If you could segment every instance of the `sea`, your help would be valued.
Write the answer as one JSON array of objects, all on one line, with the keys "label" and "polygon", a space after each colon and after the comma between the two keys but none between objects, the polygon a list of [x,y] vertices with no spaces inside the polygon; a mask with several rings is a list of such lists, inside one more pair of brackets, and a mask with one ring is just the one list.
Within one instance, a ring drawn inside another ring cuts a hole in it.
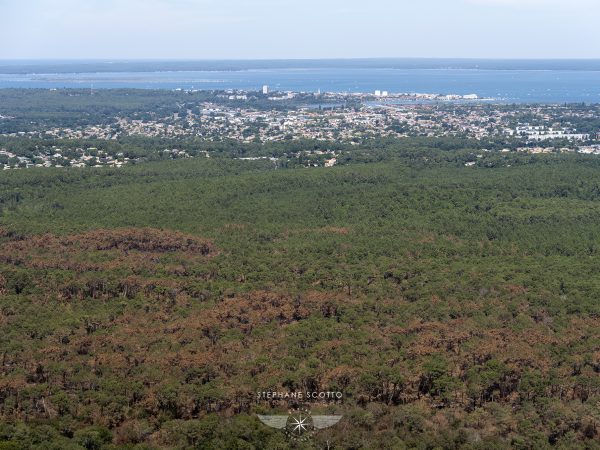
[{"label": "sea", "polygon": [[147,61],[0,61],[0,88],[91,88],[96,89],[119,88],[203,90],[259,90],[266,84],[271,91],[367,93],[377,90],[393,93],[429,93],[446,95],[455,94],[460,95],[475,94],[486,101],[513,103],[600,103],[600,60],[485,60],[463,59],[358,59],[354,60],[287,60]]}]

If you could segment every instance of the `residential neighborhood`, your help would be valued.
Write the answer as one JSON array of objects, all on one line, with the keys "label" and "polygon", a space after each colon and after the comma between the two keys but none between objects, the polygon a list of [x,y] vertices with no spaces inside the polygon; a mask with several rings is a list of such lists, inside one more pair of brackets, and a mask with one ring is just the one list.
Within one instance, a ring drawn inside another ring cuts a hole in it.
[{"label": "residential neighborhood", "polygon": [[[524,104],[510,105],[479,99],[477,95],[431,94],[396,94],[378,90],[373,94],[318,93],[314,94],[270,91],[266,85],[259,105],[252,101],[259,94],[247,91],[232,90],[216,93],[213,101],[178,104],[177,112],[160,114],[154,111],[118,115],[101,123],[90,123],[80,126],[35,126],[26,131],[13,131],[0,134],[4,138],[29,138],[53,143],[40,146],[26,155],[18,155],[0,147],[0,166],[4,169],[38,167],[119,167],[137,159],[124,154],[110,154],[101,149],[82,145],[76,148],[61,149],[60,141],[117,141],[129,137],[176,139],[194,138],[207,142],[233,141],[243,143],[285,142],[300,139],[337,142],[355,145],[369,139],[419,137],[435,138],[454,137],[483,141],[492,140],[505,143],[505,147],[515,151],[535,153],[564,152],[598,153],[599,124],[597,106]],[[191,155],[175,148],[165,148],[161,157],[184,158]],[[0,123],[9,123],[18,117],[1,114]],[[334,155],[329,155],[326,165],[335,165]]]}]

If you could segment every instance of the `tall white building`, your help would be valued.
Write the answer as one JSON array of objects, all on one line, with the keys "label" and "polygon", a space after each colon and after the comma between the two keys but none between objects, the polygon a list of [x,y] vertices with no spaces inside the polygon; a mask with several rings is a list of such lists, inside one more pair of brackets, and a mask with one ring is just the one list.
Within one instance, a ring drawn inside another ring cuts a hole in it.
[{"label": "tall white building", "polygon": [[262,93],[265,95],[267,95],[269,93],[269,89],[268,85],[264,85],[262,89]]}]

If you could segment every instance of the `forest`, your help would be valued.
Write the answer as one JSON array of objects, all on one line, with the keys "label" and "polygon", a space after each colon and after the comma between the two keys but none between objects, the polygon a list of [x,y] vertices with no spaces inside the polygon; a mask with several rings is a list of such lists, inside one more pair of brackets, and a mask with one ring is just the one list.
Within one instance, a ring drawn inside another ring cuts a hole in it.
[{"label": "forest", "polygon": [[[488,155],[474,167],[465,167],[475,144],[458,140],[430,141],[415,139],[398,142],[381,141],[346,149],[338,167],[322,168],[233,159],[235,144],[224,143],[214,157],[146,162],[120,168],[80,169],[50,168],[2,171],[0,184],[0,450],[303,449],[600,449],[600,159],[581,155]],[[259,402],[256,391],[342,391],[342,400],[310,407],[343,417],[339,424],[297,442],[258,421],[257,415],[294,406],[284,401]],[[273,152],[257,145],[253,152]]]}]

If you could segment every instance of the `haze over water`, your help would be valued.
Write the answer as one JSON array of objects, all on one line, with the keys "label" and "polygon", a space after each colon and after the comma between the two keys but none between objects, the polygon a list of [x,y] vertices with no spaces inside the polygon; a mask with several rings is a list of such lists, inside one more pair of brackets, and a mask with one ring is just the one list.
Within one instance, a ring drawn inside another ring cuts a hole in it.
[{"label": "haze over water", "polygon": [[137,62],[114,62],[100,61],[90,62],[0,62],[0,88],[88,88],[93,85],[94,89],[110,88],[179,89],[219,90],[228,89],[257,90],[268,84],[271,90],[315,92],[371,92],[381,90],[398,93],[476,94],[481,97],[510,102],[533,102],[554,103],[577,102],[600,103],[600,62],[596,60],[582,61],[539,60],[535,61],[481,60],[395,60],[222,61],[174,62],[157,61]]}]

